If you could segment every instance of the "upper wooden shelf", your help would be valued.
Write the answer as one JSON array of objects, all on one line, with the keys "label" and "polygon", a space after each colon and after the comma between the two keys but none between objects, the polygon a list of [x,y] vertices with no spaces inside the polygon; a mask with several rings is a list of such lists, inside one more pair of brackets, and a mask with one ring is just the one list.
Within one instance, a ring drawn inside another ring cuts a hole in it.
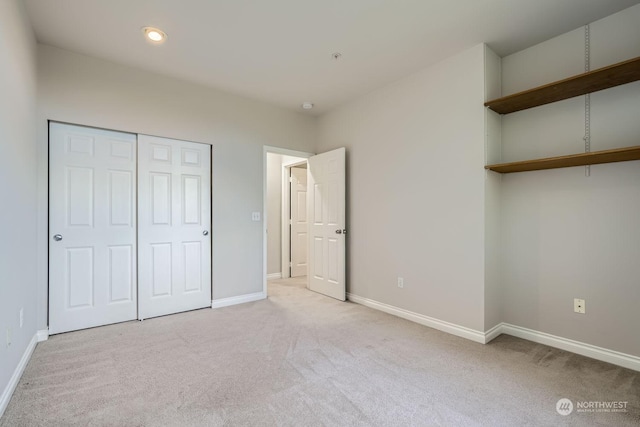
[{"label": "upper wooden shelf", "polygon": [[578,166],[627,161],[636,160],[640,160],[640,146],[633,146],[624,148],[585,153],[563,156],[531,160],[499,164],[489,165],[485,166],[486,169],[501,173],[508,173],[560,168]]},{"label": "upper wooden shelf", "polygon": [[640,56],[626,61],[585,73],[552,83],[504,97],[487,102],[483,104],[496,112],[502,114],[506,114],[594,92],[640,80]]}]

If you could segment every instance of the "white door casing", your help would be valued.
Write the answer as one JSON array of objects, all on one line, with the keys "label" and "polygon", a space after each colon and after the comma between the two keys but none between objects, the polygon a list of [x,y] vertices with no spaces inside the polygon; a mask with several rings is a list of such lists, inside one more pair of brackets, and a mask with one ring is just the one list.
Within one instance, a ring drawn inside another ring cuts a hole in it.
[{"label": "white door casing", "polygon": [[142,319],[211,306],[211,149],[209,145],[143,135],[138,136],[139,157],[138,178],[139,197],[138,212],[139,277],[139,318]]},{"label": "white door casing", "polygon": [[290,212],[291,228],[290,235],[291,243],[290,247],[291,255],[291,277],[299,277],[307,275],[307,258],[308,236],[307,209],[307,169],[299,167],[290,167],[291,181]]},{"label": "white door casing", "polygon": [[49,316],[49,333],[53,334],[135,319],[137,314],[136,287],[136,174],[136,135],[51,122],[49,128]]},{"label": "white door casing", "polygon": [[346,227],[345,222],[345,176],[345,148],[340,148],[335,150],[310,157],[308,161],[308,182],[307,187],[309,234],[308,259],[309,271],[308,275],[309,289],[343,301],[346,299],[345,252]]}]

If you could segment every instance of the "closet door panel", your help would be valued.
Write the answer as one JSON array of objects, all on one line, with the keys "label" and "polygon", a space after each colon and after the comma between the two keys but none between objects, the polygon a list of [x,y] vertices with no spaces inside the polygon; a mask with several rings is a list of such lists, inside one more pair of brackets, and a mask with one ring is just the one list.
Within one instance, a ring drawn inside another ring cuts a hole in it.
[{"label": "closet door panel", "polygon": [[138,182],[139,302],[141,319],[211,306],[211,237],[210,233],[211,215],[211,162],[211,149],[209,145],[149,136],[140,135],[138,149],[139,164],[138,171]]}]

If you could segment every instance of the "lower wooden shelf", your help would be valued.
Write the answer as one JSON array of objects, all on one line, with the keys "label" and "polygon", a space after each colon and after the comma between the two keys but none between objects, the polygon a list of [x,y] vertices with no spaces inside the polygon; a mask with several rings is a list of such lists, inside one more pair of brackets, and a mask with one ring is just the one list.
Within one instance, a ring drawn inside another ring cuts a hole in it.
[{"label": "lower wooden shelf", "polygon": [[538,159],[490,165],[485,166],[486,169],[501,173],[510,173],[549,169],[608,163],[637,160],[640,160],[640,146],[622,148],[563,156]]}]

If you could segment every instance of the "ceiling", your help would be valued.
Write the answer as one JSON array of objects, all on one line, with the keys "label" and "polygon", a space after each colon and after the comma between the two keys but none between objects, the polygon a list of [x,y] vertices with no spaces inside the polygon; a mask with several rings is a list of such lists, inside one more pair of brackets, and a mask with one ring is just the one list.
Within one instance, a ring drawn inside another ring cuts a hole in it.
[{"label": "ceiling", "polygon": [[[321,114],[349,100],[408,75],[481,42],[485,42],[501,56],[508,55],[636,4],[638,0],[272,0],[26,0],[27,10],[39,42],[76,52],[205,85],[299,111],[302,102],[309,101],[316,105],[305,114]],[[169,35],[165,44],[156,47],[144,40],[141,30],[143,26],[159,27]],[[331,57],[336,51],[343,55],[336,61]]]}]

